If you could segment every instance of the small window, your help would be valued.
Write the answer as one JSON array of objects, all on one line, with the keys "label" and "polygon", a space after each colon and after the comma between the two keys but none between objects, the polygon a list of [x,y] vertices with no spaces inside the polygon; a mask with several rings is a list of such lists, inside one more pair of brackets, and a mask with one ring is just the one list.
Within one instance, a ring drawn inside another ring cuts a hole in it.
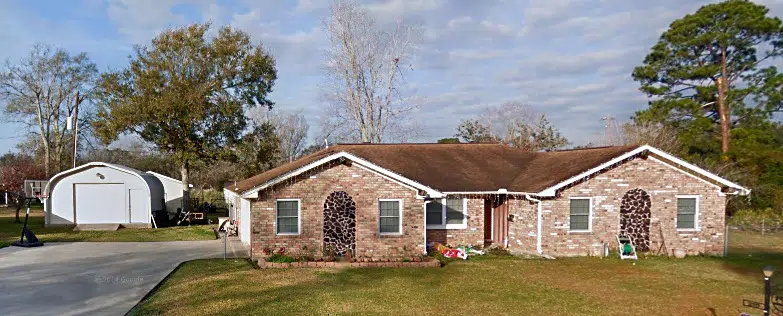
[{"label": "small window", "polygon": [[590,213],[591,203],[589,198],[571,198],[570,201],[570,231],[589,231],[591,227],[590,226]]},{"label": "small window", "polygon": [[299,234],[299,223],[300,205],[299,200],[277,200],[276,217],[277,235],[294,235]]},{"label": "small window", "polygon": [[435,199],[426,204],[426,223],[428,228],[433,229],[465,229],[467,225],[466,219],[467,199],[461,198],[450,198],[448,199]]},{"label": "small window", "polygon": [[677,216],[676,225],[677,229],[697,229],[697,209],[698,203],[697,198],[693,197],[678,197],[677,202]]},{"label": "small window", "polygon": [[401,207],[401,200],[379,200],[379,232],[382,234],[402,234],[401,217],[402,210]]}]

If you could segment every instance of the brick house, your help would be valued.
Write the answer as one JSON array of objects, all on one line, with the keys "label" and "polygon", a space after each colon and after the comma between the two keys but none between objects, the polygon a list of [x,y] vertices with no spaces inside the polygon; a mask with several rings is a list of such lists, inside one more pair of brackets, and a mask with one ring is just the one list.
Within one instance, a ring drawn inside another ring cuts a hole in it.
[{"label": "brick house", "polygon": [[378,259],[404,259],[426,253],[427,244],[501,246],[514,253],[559,256],[599,255],[605,244],[616,247],[616,234],[629,235],[638,251],[655,251],[664,240],[669,250],[682,249],[691,254],[722,254],[724,245],[725,211],[727,199],[734,195],[748,195],[750,190],[650,146],[621,146],[546,152],[528,152],[497,144],[347,144],[333,146],[250,178],[225,186],[226,197],[236,208],[233,217],[240,222],[240,238],[250,246],[253,258],[263,257],[265,248],[307,250],[319,257],[327,250],[341,255],[350,250],[355,258]]}]

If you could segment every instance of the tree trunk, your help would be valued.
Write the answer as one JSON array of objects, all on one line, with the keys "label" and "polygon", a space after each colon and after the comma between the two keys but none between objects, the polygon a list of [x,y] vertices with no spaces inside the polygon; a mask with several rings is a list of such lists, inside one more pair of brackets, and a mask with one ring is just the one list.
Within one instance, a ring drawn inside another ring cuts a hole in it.
[{"label": "tree trunk", "polygon": [[45,140],[43,141],[44,153],[44,161],[45,175],[48,180],[50,176],[50,154],[49,143]]},{"label": "tree trunk", "polygon": [[730,120],[726,97],[728,88],[726,85],[726,79],[722,78],[717,78],[718,92],[718,108],[720,120],[721,134],[721,146],[722,158],[725,162],[728,158],[730,135]]},{"label": "tree trunk", "polygon": [[22,206],[24,206],[25,199],[24,198],[24,191],[20,192],[18,192],[13,194],[14,207],[16,210],[16,215],[14,219],[14,222],[19,223],[23,222],[19,218],[19,212],[22,208]]},{"label": "tree trunk", "polygon": [[717,99],[721,130],[721,144],[722,160],[726,162],[729,158],[728,156],[730,137],[730,113],[727,102],[727,97],[729,86],[727,78],[728,74],[727,68],[726,49],[722,47],[721,52],[721,74],[716,81],[718,93],[718,101]]},{"label": "tree trunk", "polygon": [[20,211],[23,205],[24,200],[19,197],[22,196],[18,193],[14,196],[15,204],[15,222],[17,223],[21,223],[20,216]]},{"label": "tree trunk", "polygon": [[189,206],[190,197],[189,182],[189,164],[187,160],[181,165],[181,179],[183,187],[182,206],[182,212],[183,214],[187,213]]}]

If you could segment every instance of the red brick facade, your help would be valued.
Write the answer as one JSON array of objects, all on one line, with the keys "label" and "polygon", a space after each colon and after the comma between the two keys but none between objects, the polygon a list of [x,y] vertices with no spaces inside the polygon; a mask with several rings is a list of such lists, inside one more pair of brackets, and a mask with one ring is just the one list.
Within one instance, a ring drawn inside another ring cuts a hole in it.
[{"label": "red brick facade", "polygon": [[[251,248],[253,258],[263,257],[263,248],[278,249],[284,246],[289,253],[304,253],[319,257],[323,255],[323,214],[324,202],[328,195],[335,191],[346,191],[356,203],[356,235],[355,258],[405,258],[423,254],[425,250],[424,239],[424,201],[416,198],[416,191],[354,164],[350,166],[341,164],[329,166],[324,166],[290,180],[279,186],[260,192],[259,199],[253,200],[251,208]],[[299,235],[276,235],[276,199],[299,199],[301,204]],[[379,235],[379,199],[402,199],[402,235]]]},{"label": "red brick facade", "polygon": [[[467,196],[467,229],[424,229],[424,200],[417,197],[415,190],[357,165],[334,164],[321,167],[275,187],[260,192],[260,198],[252,201],[251,249],[253,258],[263,257],[263,248],[278,249],[285,246],[289,251],[309,252],[317,257],[323,255],[323,210],[325,198],[334,191],[346,191],[356,203],[356,246],[355,257],[359,259],[404,259],[423,254],[425,250],[425,233],[427,243],[437,242],[448,245],[482,245],[485,237],[485,202],[483,196]],[[633,159],[561,191],[558,198],[544,198],[542,202],[542,223],[541,246],[543,254],[555,256],[573,256],[598,255],[606,242],[612,249],[616,248],[616,237],[620,228],[620,204],[625,193],[636,188],[646,191],[650,198],[650,249],[654,254],[664,239],[670,255],[674,249],[681,248],[689,254],[723,254],[726,197],[720,193],[719,187],[650,157]],[[529,201],[520,196],[509,197],[508,249],[514,253],[537,254],[538,203]],[[298,235],[276,235],[275,204],[277,199],[301,199],[300,231]],[[401,199],[403,203],[403,233],[398,236],[379,235],[378,199]],[[698,196],[698,229],[691,231],[676,230],[677,199],[679,195]],[[587,232],[569,232],[570,197],[591,198],[591,230]]]},{"label": "red brick facade", "polygon": [[[542,248],[544,254],[555,256],[599,255],[604,243],[608,243],[611,248],[616,248],[616,236],[620,228],[620,204],[623,196],[628,190],[639,188],[647,192],[651,199],[650,250],[655,253],[664,239],[670,256],[675,248],[682,248],[689,254],[706,254],[719,255],[723,254],[726,197],[719,193],[718,187],[650,157],[646,159],[638,158],[602,173],[565,190],[555,199],[544,199],[542,207]],[[512,207],[512,211],[527,220],[510,224],[510,250],[519,253],[535,253],[536,222],[527,223],[537,217],[537,205],[518,200]],[[569,232],[569,204],[572,197],[592,197],[592,232]],[[697,231],[677,231],[676,224],[678,195],[699,195],[698,220],[699,226]]]}]

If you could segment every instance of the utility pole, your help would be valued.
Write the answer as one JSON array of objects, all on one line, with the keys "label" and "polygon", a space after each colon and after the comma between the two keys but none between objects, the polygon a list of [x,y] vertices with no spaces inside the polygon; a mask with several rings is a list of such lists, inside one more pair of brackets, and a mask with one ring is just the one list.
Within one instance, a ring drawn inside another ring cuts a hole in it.
[{"label": "utility pole", "polygon": [[72,119],[73,131],[73,163],[72,167],[75,168],[76,166],[77,157],[78,139],[78,110],[79,106],[83,99],[80,99],[80,93],[77,89],[75,99],[75,104],[74,115]]},{"label": "utility pole", "polygon": [[610,146],[614,145],[614,139],[616,134],[617,128],[615,117],[611,116],[605,116],[601,118],[605,123],[605,133],[604,142]]}]

